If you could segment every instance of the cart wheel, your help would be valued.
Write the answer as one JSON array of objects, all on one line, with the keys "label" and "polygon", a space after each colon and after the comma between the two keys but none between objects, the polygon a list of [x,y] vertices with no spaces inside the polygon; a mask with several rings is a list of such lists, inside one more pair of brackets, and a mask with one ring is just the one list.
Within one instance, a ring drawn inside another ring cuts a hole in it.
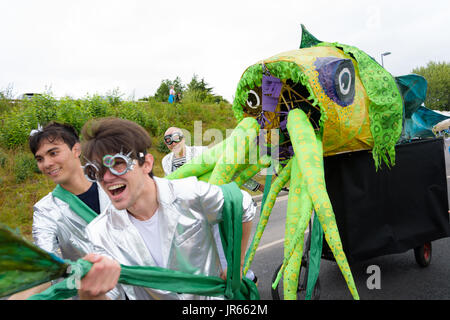
[{"label": "cart wheel", "polygon": [[[297,300],[304,300],[306,295],[306,283],[305,279],[306,275],[306,268],[302,262],[300,271],[298,288],[297,289]],[[275,289],[271,288],[271,293],[273,300],[278,300],[283,299],[283,291],[282,278]],[[320,282],[318,277],[310,300],[319,300],[320,296]],[[282,264],[280,264],[274,273],[272,279],[272,284],[276,280],[277,276]]]},{"label": "cart wheel", "polygon": [[426,267],[430,264],[432,256],[432,247],[431,242],[427,242],[422,246],[414,248],[414,253],[416,261],[421,267]]}]

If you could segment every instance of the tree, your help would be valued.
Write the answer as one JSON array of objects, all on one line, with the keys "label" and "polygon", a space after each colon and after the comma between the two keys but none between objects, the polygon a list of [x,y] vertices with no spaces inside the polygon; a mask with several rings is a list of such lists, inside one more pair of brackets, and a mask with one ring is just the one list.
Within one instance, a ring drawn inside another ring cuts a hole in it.
[{"label": "tree", "polygon": [[177,76],[175,80],[172,81],[167,79],[163,80],[157,90],[154,96],[157,101],[160,101],[164,102],[168,100],[170,87],[173,85],[174,86],[174,90],[178,93],[179,92],[183,93],[185,87],[182,83],[181,79]]},{"label": "tree", "polygon": [[212,92],[213,88],[211,87],[206,87],[208,86],[203,77],[199,82],[198,77],[195,73],[192,78],[190,83],[187,85],[187,89],[188,91],[192,91],[196,90],[204,92],[207,94],[209,94]]},{"label": "tree", "polygon": [[203,78],[200,80],[198,80],[198,75],[194,74],[190,82],[187,86],[187,90],[186,90],[184,99],[188,101],[195,102],[215,103],[219,103],[223,101],[227,102],[222,96],[213,94],[213,87],[209,87]]},{"label": "tree", "polygon": [[428,81],[427,97],[425,101],[425,106],[430,109],[437,110],[446,111],[450,111],[450,63],[446,62],[434,62],[430,61],[426,67],[420,67],[416,68],[411,72],[421,75]]}]

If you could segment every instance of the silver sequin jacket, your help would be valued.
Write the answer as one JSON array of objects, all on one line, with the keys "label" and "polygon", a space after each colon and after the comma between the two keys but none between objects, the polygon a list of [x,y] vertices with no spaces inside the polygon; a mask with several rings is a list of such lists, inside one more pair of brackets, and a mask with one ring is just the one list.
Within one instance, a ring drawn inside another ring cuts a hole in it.
[{"label": "silver sequin jacket", "polygon": [[[74,212],[70,209],[68,204],[62,200],[53,196],[51,192],[33,206],[33,217],[32,234],[35,244],[46,251],[53,253],[64,259],[75,261],[92,251],[88,239],[85,234],[86,222]],[[98,185],[100,212],[104,211],[110,204],[110,200],[102,188]]]},{"label": "silver sequin jacket", "polygon": [[[215,241],[212,232],[212,225],[220,221],[222,212],[223,201],[223,195],[220,187],[199,181],[195,177],[173,180],[154,177],[157,189],[159,205],[158,211],[159,217],[159,224],[164,268],[205,275],[220,276],[221,269]],[[137,229],[132,223],[126,210],[117,210],[112,206],[92,221],[86,229],[87,234],[94,246],[95,252],[109,256],[124,265],[156,266],[153,259]],[[158,299],[208,299],[212,297],[203,297],[141,287],[118,284],[116,288],[106,294],[113,299],[124,299],[125,295],[131,300]],[[255,216],[256,206],[250,195],[243,190],[243,222],[252,220]]]}]

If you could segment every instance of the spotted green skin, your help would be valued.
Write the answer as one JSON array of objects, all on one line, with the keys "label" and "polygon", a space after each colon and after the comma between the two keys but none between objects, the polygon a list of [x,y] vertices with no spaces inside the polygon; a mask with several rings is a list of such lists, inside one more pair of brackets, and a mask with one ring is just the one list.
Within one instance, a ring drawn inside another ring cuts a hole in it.
[{"label": "spotted green skin", "polygon": [[[316,138],[314,130],[308,119],[307,115],[300,109],[296,109],[289,112],[287,127],[292,140],[295,154],[299,169],[306,184],[306,188],[301,192],[306,192],[312,200],[313,206],[324,232],[326,240],[345,279],[351,293],[354,299],[359,299],[359,297],[350,268],[343,249],[334,214],[330,200],[326,189],[325,184],[322,150],[320,140]],[[299,232],[304,232],[304,230],[299,230]]]}]

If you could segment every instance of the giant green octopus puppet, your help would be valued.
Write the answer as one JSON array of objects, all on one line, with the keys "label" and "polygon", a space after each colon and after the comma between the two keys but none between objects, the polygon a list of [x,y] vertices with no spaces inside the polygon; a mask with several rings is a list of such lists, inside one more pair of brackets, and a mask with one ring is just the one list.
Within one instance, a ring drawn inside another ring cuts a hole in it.
[{"label": "giant green octopus puppet", "polygon": [[[325,186],[323,157],[358,150],[371,150],[377,170],[383,161],[388,166],[395,165],[395,146],[402,132],[403,106],[402,98],[394,78],[371,57],[355,47],[338,43],[328,43],[317,40],[302,26],[302,38],[300,49],[284,52],[258,62],[245,70],[238,84],[233,105],[233,111],[239,123],[231,136],[205,153],[201,158],[195,159],[172,174],[169,178],[178,178],[194,175],[213,184],[223,184],[234,180],[240,185],[263,168],[267,167],[277,160],[278,166],[271,166],[276,172],[276,180],[272,183],[261,213],[260,220],[243,270],[244,274],[250,266],[277,195],[284,186],[289,183],[289,193],[284,246],[283,277],[284,299],[296,299],[296,295],[303,247],[304,234],[314,209],[326,239],[354,299],[360,299],[343,249],[331,203]],[[277,147],[276,159],[266,154],[260,157],[263,146]],[[256,143],[258,151],[257,161],[249,161]]]}]

